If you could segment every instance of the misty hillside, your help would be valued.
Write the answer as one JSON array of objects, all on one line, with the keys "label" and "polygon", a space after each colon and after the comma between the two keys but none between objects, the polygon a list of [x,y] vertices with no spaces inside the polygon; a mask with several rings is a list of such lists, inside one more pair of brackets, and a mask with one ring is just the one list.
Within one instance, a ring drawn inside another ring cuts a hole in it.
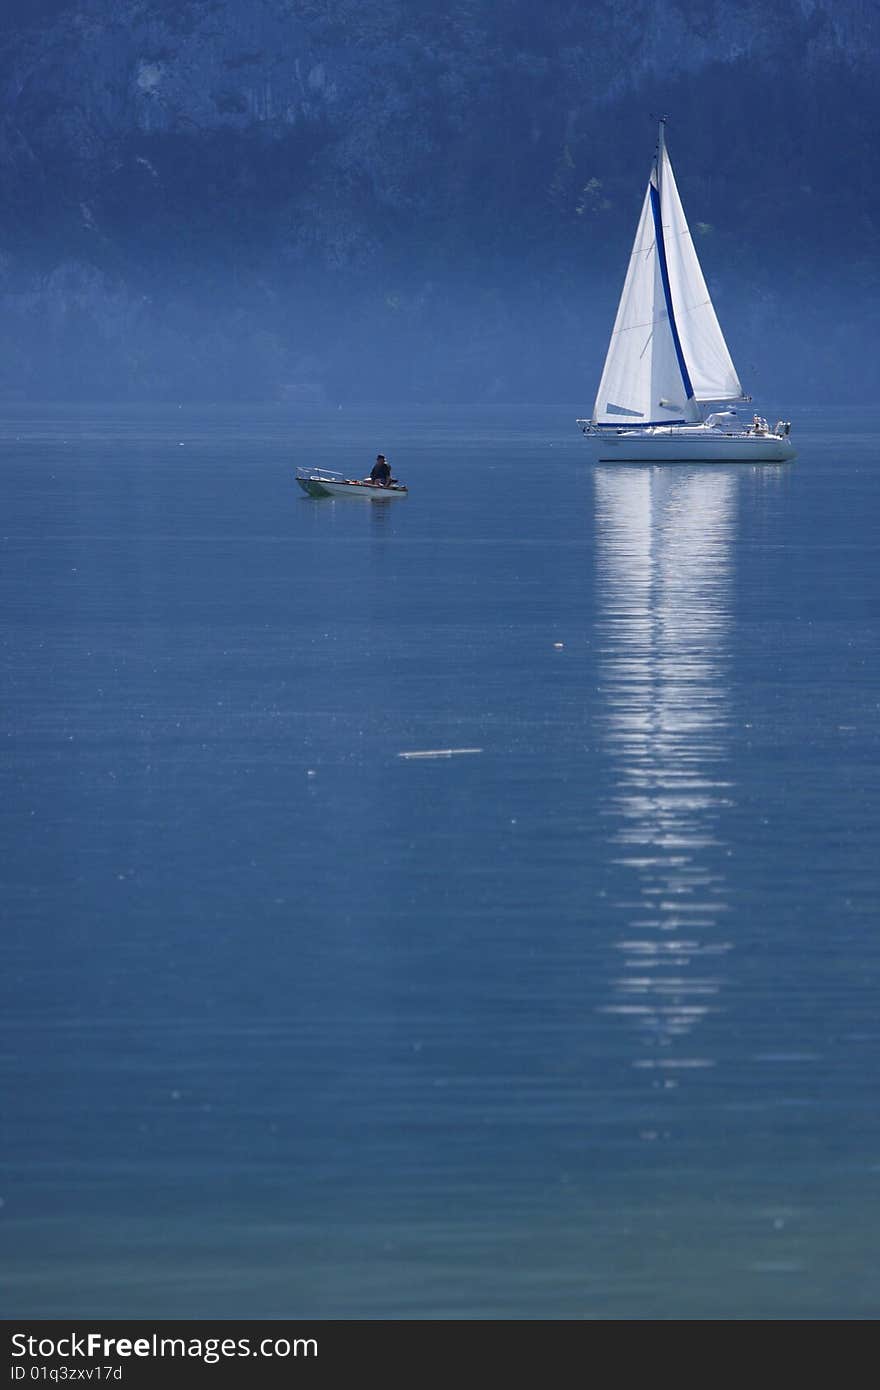
[{"label": "misty hillside", "polygon": [[747,390],[779,396],[781,407],[809,400],[872,401],[880,385],[874,337],[880,302],[880,210],[877,149],[880,12],[873,0],[629,0],[53,0],[4,0],[0,55],[0,297],[0,394],[12,397],[509,400],[592,400],[653,152],[658,114],[667,114],[670,155],[720,318]]}]

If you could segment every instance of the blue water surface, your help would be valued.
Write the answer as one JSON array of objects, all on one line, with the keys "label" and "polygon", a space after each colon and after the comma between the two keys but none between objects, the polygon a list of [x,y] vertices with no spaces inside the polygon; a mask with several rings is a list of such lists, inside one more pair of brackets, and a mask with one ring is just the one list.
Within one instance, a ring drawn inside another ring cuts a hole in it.
[{"label": "blue water surface", "polygon": [[[877,1316],[880,1032],[878,556],[880,469],[878,421],[813,410],[794,415],[799,458],[792,466],[600,466],[573,424],[579,406],[477,409],[85,408],[5,405],[0,413],[3,520],[2,747],[4,1130],[0,1213],[11,1272],[4,1295],[5,1317],[383,1318],[829,1318]],[[292,481],[297,462],[363,474],[381,449],[411,493],[395,503],[309,500]]]}]

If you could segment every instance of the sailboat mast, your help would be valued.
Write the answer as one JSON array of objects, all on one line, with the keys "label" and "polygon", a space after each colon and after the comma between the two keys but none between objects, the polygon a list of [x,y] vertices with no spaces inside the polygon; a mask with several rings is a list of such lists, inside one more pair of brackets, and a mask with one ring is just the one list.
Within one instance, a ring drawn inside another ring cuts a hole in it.
[{"label": "sailboat mast", "polygon": [[665,116],[660,121],[656,163],[650,187],[651,206],[654,222],[656,252],[669,327],[685,393],[687,413],[693,418],[699,414],[693,398],[694,392],[683,351],[675,314],[665,243],[662,186],[662,172],[665,162]]},{"label": "sailboat mast", "polygon": [[665,152],[665,131],[666,117],[661,117],[659,123],[659,130],[656,159],[656,172],[658,191],[662,194],[661,186],[662,170],[664,161],[663,157]]}]

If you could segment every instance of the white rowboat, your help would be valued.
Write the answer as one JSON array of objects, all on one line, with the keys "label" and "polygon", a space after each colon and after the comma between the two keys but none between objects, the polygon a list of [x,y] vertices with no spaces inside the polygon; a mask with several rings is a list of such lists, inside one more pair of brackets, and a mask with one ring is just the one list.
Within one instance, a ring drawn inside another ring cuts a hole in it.
[{"label": "white rowboat", "polygon": [[342,497],[350,497],[371,501],[388,501],[409,495],[407,487],[396,482],[386,485],[366,480],[350,479],[339,473],[317,468],[308,469],[296,468],[296,480],[303,491],[313,498]]}]

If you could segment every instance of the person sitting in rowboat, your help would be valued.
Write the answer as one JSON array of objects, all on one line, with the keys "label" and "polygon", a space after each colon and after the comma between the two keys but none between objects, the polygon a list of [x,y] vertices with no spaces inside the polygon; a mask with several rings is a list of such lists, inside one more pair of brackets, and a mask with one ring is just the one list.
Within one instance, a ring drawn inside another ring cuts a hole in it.
[{"label": "person sitting in rowboat", "polygon": [[378,454],[370,475],[370,482],[384,486],[389,486],[392,480],[390,467],[386,460],[384,455]]}]

